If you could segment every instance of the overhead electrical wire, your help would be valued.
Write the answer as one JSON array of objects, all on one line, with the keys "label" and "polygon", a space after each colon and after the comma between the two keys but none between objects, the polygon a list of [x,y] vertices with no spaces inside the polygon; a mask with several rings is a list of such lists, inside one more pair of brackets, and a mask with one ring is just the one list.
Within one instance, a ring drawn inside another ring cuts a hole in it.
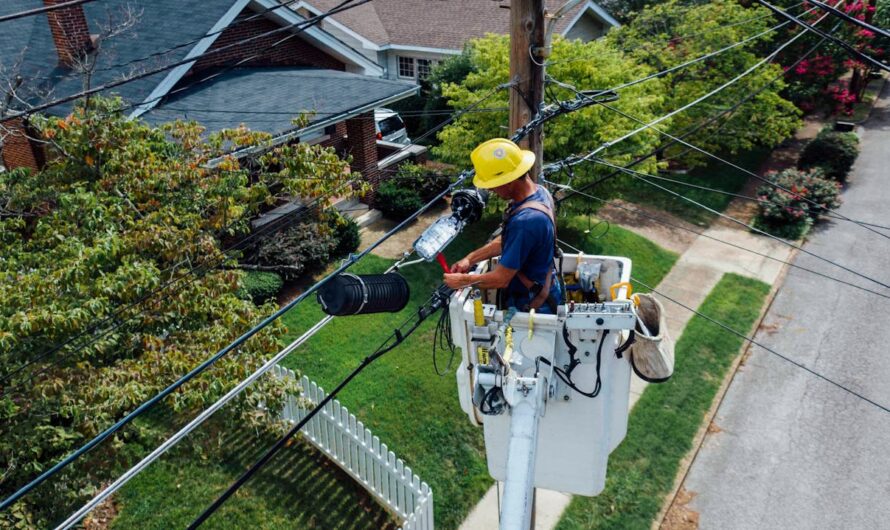
[{"label": "overhead electrical wire", "polygon": [[853,46],[842,39],[829,34],[776,7],[763,0],[755,0],[760,4],[776,13],[800,26],[806,30],[822,37],[827,38],[860,60],[882,70],[890,72],[890,66],[887,65],[858,50]]},{"label": "overhead electrical wire", "polygon": [[[239,251],[254,240],[276,232],[310,215],[320,204],[324,198],[320,197],[309,204],[283,215],[289,217],[284,226],[280,223],[270,223],[257,230],[222,250],[219,256],[211,261],[190,267],[178,276],[172,277],[136,300],[126,304],[74,335],[56,344],[7,373],[0,380],[0,384],[3,388],[0,399],[14,394],[19,390],[50,370],[63,360],[90,347],[137,318],[145,315],[147,308],[120,320],[125,313],[150,301],[157,300],[160,294],[176,286],[181,290],[196,282],[203,274],[220,266],[228,259],[232,258],[232,253]],[[61,359],[56,359],[50,364],[29,374],[15,385],[3,386],[30,366],[37,364],[69,346],[75,348],[63,354]],[[354,180],[342,185],[341,190],[360,181]],[[82,338],[86,338],[83,343],[74,344]]]},{"label": "overhead electrical wire", "polygon": [[[885,412],[890,413],[890,407],[881,404],[853,389],[828,377],[789,357],[761,343],[753,338],[710,316],[700,312],[684,304],[631,275],[631,280],[661,297],[683,308],[751,344],[761,348],[766,351],[826,382],[858,399],[867,403]],[[560,239],[562,244],[578,252],[582,251]]]},{"label": "overhead electrical wire", "polygon": [[758,180],[769,186],[782,191],[822,211],[833,214],[836,218],[856,224],[862,228],[890,240],[890,236],[856,220],[839,213],[834,209],[829,208],[793,191],[782,185],[730,161],[658,128],[647,124],[642,120],[606,103],[600,103],[603,107],[624,117],[641,124],[664,136],[712,159]]},{"label": "overhead electrical wire", "polygon": [[[609,141],[580,158],[576,163],[580,163],[586,160],[594,157],[601,152],[622,142],[644,131],[649,128],[662,122],[701,103],[734,84],[773,59],[786,48],[802,36],[805,32],[801,32],[779,46],[768,55],[738,75],[723,84],[690,102],[640,127],[629,132],[614,140]],[[826,17],[824,14],[820,21]]]},{"label": "overhead electrical wire", "polygon": [[78,6],[96,1],[97,0],[70,0],[70,1],[53,5],[48,5],[43,7],[9,14],[0,16],[0,23],[46,13],[62,9]]},{"label": "overhead electrical wire", "polygon": [[[295,35],[316,24],[328,17],[337,13],[360,6],[373,0],[346,0],[336,7],[319,15],[308,18],[296,23],[289,24],[216,48],[208,50],[198,55],[180,60],[130,76],[103,84],[80,92],[35,105],[26,110],[7,114],[6,119],[12,119],[22,117],[88,96],[114,88],[136,80],[141,79],[184,65],[191,64],[202,58],[223,53],[234,48],[256,40],[292,30],[297,30],[290,34]],[[152,101],[160,99],[165,96],[161,96],[132,105],[136,107],[143,106]]]},{"label": "overhead electrical wire", "polygon": [[[890,38],[890,31],[873,25],[866,21],[861,20],[818,0],[806,0],[810,3],[829,13],[846,21],[852,23],[886,38]],[[865,6],[864,2],[862,5]]]},{"label": "overhead electrical wire", "polygon": [[[159,57],[162,57],[170,53],[179,49],[194,45],[207,38],[219,35],[237,26],[263,17],[270,12],[289,6],[300,0],[288,0],[275,5],[271,7],[265,8],[249,16],[242,18],[237,18],[230,24],[218,30],[209,32],[188,41],[180,43],[160,51],[154,52],[141,57],[110,65],[96,68],[90,71],[94,74],[99,72],[114,71]],[[67,74],[54,76],[29,76],[28,79],[33,80],[41,80],[56,81],[62,79],[69,79],[81,76],[83,73],[75,71]]]},{"label": "overhead electrical wire", "polygon": [[638,180],[683,200],[720,217],[742,226],[750,230],[815,258],[885,288],[890,289],[890,284],[884,282],[808,250],[800,246],[768,233],[736,218],[701,203],[695,200],[667,188],[648,179],[648,174],[613,164],[601,159],[593,159],[593,162],[617,170],[624,172]]},{"label": "overhead electrical wire", "polygon": [[[722,117],[733,113],[785,76],[784,70],[757,89],[746,92],[744,96],[730,107],[715,114],[692,126],[676,135],[680,138],[686,138],[696,133]],[[637,157],[624,167],[629,168],[635,167],[650,158],[659,154],[676,143],[672,140],[661,145],[644,154]],[[549,164],[542,169],[545,177],[556,172],[563,171],[564,167],[569,166],[580,158],[572,156],[570,160]],[[824,37],[789,66],[793,68],[804,61],[827,41]],[[598,185],[622,173],[614,170],[612,173],[594,181],[583,185],[578,189],[583,191]],[[572,191],[565,196],[557,200],[558,203],[568,199],[576,192]]]},{"label": "overhead electrical wire", "polygon": [[644,210],[632,207],[617,201],[605,199],[587,192],[549,181],[544,181],[549,185],[573,193],[572,197],[577,196],[585,197],[628,212],[638,217],[645,218],[667,227],[685,231],[700,237],[711,240],[730,247],[777,262],[838,283],[886,299],[890,299],[890,294],[885,294],[851,282],[770,255],[717,237],[704,231],[698,231],[683,225],[672,222]]},{"label": "overhead electrical wire", "polygon": [[[625,83],[608,90],[617,91],[657,78],[663,77],[676,71],[681,70],[695,64],[717,56],[755,40],[759,39],[766,35],[776,31],[790,24],[791,23],[786,21],[752,36],[719,49],[702,55],[675,66],[663,70],[646,76],[642,78]],[[805,11],[805,14],[814,11],[815,7]]]},{"label": "overhead electrical wire", "polygon": [[400,326],[372,353],[364,358],[359,365],[334,387],[327,396],[308,411],[304,417],[294,424],[292,428],[273,445],[187,527],[191,530],[199,527],[241,487],[283,449],[294,436],[319,412],[329,403],[357,376],[368,366],[403,342],[409,336],[431,315],[447,306],[451,290],[446,288],[440,287],[433,295],[430,300]]}]

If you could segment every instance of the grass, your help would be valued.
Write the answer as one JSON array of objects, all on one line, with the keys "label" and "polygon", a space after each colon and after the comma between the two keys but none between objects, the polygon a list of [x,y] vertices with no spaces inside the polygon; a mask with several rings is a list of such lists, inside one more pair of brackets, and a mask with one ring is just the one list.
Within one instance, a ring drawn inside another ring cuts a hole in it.
[{"label": "grass", "polygon": [[[442,378],[433,371],[430,353],[434,323],[428,322],[398,348],[367,369],[355,382],[344,390],[339,399],[346,406],[433,488],[435,498],[435,518],[438,529],[457,528],[492,482],[487,472],[482,431],[472,426],[460,408],[452,369]],[[371,315],[336,319],[284,362],[287,367],[300,370],[323,386],[330,388],[350,371],[423,301],[441,280],[441,271],[434,263],[409,267],[403,272],[411,284],[412,300],[407,309],[399,314]],[[615,227],[604,237],[595,241],[585,241],[580,229],[588,221],[581,217],[568,219],[560,234],[573,244],[580,243],[588,252],[631,256],[637,266],[635,272],[645,281],[657,284],[675,262],[677,256],[632,233]],[[323,316],[316,304],[303,304],[284,316],[289,339],[293,339]],[[493,221],[473,226],[464,237],[452,244],[447,253],[448,261],[454,261],[482,242],[493,227]],[[353,272],[382,272],[392,262],[372,255],[358,264]]]},{"label": "grass", "polygon": [[[706,227],[716,216],[696,205],[635,179],[630,179],[628,185],[623,188],[620,193],[621,198],[628,201],[653,207],[670,213],[692,223]],[[688,183],[734,193],[741,191],[749,176],[720,162],[712,161],[706,166],[697,168],[684,175],[669,175],[670,178]],[[729,196],[663,181],[654,180],[658,184],[720,212],[724,211],[733,198]],[[766,149],[754,149],[735,156],[731,155],[722,157],[748,170],[757,172],[770,151]]]},{"label": "grass", "polygon": [[[390,516],[370,499],[366,492],[319,453],[306,444],[294,444],[287,448],[227,502],[203,526],[209,529],[232,529],[253,528],[276,529],[394,529]],[[129,483],[115,497],[120,512],[111,526],[117,529],[153,529],[184,528],[274,442],[273,437],[234,432],[225,434],[218,451],[214,450],[201,455],[185,450],[157,462]]]},{"label": "grass", "polygon": [[[561,530],[590,529],[649,529],[674,481],[682,459],[692,447],[692,441],[726,374],[743,343],[740,339],[700,317],[693,317],[676,346],[676,364],[674,377],[667,383],[648,387],[631,413],[626,440],[610,455],[606,489],[595,498],[574,497],[557,528]],[[727,273],[704,301],[700,311],[742,332],[748,332],[757,318],[770,287],[764,283]]]}]

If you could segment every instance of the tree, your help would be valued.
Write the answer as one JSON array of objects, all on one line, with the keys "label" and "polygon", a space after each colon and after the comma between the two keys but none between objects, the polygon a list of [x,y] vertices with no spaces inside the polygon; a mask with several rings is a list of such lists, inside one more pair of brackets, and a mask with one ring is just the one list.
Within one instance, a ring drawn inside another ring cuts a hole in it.
[{"label": "tree", "polygon": [[[547,73],[558,81],[572,85],[580,90],[607,89],[646,75],[652,71],[648,67],[639,65],[601,40],[592,42],[569,41],[556,36]],[[638,127],[636,123],[600,106],[594,105],[545,123],[544,150],[546,161],[554,161],[575,154],[583,154]],[[453,108],[460,109],[472,105],[509,79],[509,43],[507,37],[491,35],[470,42],[466,52],[472,65],[471,72],[459,83],[442,83],[442,92]],[[435,154],[450,163],[465,165],[473,148],[487,138],[512,136],[507,129],[508,112],[468,112],[439,133],[441,145],[432,149]],[[621,91],[620,98],[611,105],[642,119],[652,121],[663,104],[661,81],[653,80]],[[615,163],[627,163],[636,154],[653,149],[660,141],[656,132],[644,131],[609,151],[608,158]],[[508,90],[498,90],[483,103],[483,107],[508,108]],[[577,95],[571,90],[552,84],[547,88],[549,101],[570,99]],[[582,182],[602,173],[589,166],[578,168],[577,175]]]},{"label": "tree", "polygon": [[[4,397],[0,398],[0,494],[4,497],[243,333],[272,310],[238,298],[244,272],[220,268],[235,261],[223,253],[222,239],[243,236],[249,229],[249,218],[282,195],[322,199],[349,189],[348,165],[331,150],[303,144],[272,146],[246,164],[227,152],[241,147],[267,144],[271,136],[242,128],[208,134],[197,123],[176,123],[157,128],[126,119],[119,101],[94,98],[64,119],[35,117],[34,124],[53,145],[48,167],[36,174],[24,169],[0,174],[0,375]],[[38,526],[47,526],[58,509],[85,495],[126,459],[114,449],[126,441],[153,442],[149,432],[137,426],[120,431],[116,438],[18,504],[13,514]],[[168,398],[162,406],[174,413],[189,412],[219,397],[276,351],[282,326],[272,325]],[[260,398],[273,409],[283,390],[267,380],[234,405],[256,426],[256,406]],[[86,332],[85,336],[52,353],[54,346]],[[188,268],[204,271],[189,276]]]},{"label": "tree", "polygon": [[[625,25],[610,32],[606,38],[609,44],[628,53],[637,61],[659,71],[681,64],[695,58],[731,45],[761,32],[776,23],[765,8],[746,8],[734,0],[717,0],[701,5],[687,5],[673,0],[646,8]],[[758,68],[734,84],[673,118],[668,129],[672,134],[679,134],[732,105],[753,91],[770,86],[740,108],[690,137],[690,142],[710,151],[733,154],[759,146],[772,147],[791,135],[800,125],[798,110],[780,95],[785,85],[782,79],[771,82],[783,72],[779,65],[769,64]],[[664,113],[679,108],[710,92],[750,68],[774,47],[766,45],[776,33],[771,33],[749,44],[738,47],[670,74],[664,78]],[[674,157],[682,153],[682,162],[687,165],[701,163],[703,157],[680,146],[669,149],[665,156]]]}]

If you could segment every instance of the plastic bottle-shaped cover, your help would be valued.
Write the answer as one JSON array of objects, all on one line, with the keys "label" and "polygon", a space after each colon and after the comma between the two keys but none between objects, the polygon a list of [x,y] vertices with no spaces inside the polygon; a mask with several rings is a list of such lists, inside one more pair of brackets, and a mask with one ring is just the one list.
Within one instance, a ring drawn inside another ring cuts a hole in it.
[{"label": "plastic bottle-shaped cover", "polygon": [[443,250],[457,235],[461,228],[461,223],[453,217],[448,217],[439,219],[424,231],[414,244],[414,249],[420,256],[429,261],[433,260],[437,254]]}]

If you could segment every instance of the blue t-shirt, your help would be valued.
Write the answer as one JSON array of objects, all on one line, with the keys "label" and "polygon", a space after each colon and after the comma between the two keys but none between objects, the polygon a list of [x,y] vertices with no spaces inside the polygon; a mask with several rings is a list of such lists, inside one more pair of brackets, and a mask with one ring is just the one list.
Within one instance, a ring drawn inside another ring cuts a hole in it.
[{"label": "blue t-shirt", "polygon": [[[547,275],[553,272],[554,246],[555,233],[553,224],[547,214],[532,208],[524,208],[508,219],[503,240],[500,264],[505,267],[523,272],[531,280],[543,285]],[[520,308],[529,303],[530,298],[528,290],[515,275],[507,289],[512,299],[510,304]],[[508,212],[513,211],[521,205],[530,201],[537,201],[552,206],[552,202],[544,189],[538,186],[537,191],[521,202],[508,206]],[[559,285],[554,275],[550,291],[556,301],[561,299]],[[545,303],[537,311],[544,312],[548,309]]]}]

